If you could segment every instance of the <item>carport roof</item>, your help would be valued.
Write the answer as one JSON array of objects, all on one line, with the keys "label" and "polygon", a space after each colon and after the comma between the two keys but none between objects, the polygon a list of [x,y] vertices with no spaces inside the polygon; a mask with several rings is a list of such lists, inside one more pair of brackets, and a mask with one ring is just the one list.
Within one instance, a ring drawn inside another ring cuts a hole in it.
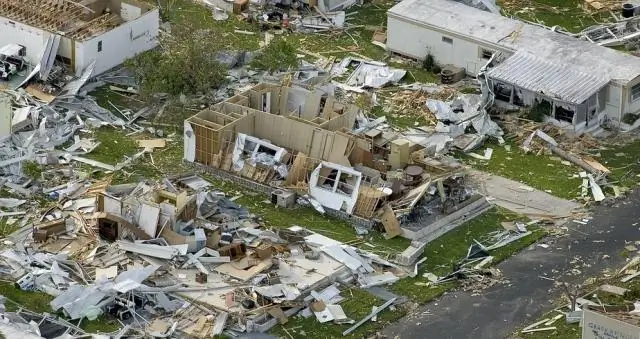
[{"label": "carport roof", "polygon": [[577,105],[581,104],[608,84],[609,80],[582,72],[567,64],[552,63],[527,52],[517,52],[500,64],[486,72],[488,78],[507,83],[564,102]]}]

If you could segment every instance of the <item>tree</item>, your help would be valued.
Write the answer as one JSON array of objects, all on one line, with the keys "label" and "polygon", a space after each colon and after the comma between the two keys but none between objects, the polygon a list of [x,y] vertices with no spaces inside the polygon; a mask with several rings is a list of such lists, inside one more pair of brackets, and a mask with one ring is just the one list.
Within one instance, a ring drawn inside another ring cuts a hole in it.
[{"label": "tree", "polygon": [[204,93],[213,88],[219,88],[226,80],[227,69],[216,60],[216,47],[214,37],[207,30],[197,29],[191,24],[187,24],[173,26],[171,35],[166,35],[160,38],[160,48],[142,54],[131,60],[128,64],[133,70],[140,86],[140,90],[143,95],[149,95],[154,93],[163,92],[171,95]]},{"label": "tree", "polygon": [[284,38],[280,38],[273,41],[264,48],[251,62],[251,66],[256,69],[265,70],[271,73],[286,70],[292,68],[297,68],[299,64],[295,47],[289,43]]}]

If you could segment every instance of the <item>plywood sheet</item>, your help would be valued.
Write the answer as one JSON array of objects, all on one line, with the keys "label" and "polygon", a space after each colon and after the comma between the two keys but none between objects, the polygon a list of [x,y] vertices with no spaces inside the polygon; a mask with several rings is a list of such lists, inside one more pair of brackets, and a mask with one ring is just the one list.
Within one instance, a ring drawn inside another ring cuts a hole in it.
[{"label": "plywood sheet", "polygon": [[147,234],[153,238],[156,235],[157,227],[160,215],[160,208],[144,203],[140,204],[140,210],[138,223],[140,228]]},{"label": "plywood sheet", "polygon": [[152,148],[162,148],[166,147],[166,139],[146,139],[144,140],[137,140],[138,147],[154,149]]},{"label": "plywood sheet", "polygon": [[256,265],[243,270],[244,269],[239,269],[234,266],[234,263],[227,263],[217,266],[214,270],[219,273],[228,275],[234,278],[238,279],[242,281],[246,281],[252,278],[256,275],[268,269],[272,266],[272,262],[270,258],[264,260],[260,262]]}]

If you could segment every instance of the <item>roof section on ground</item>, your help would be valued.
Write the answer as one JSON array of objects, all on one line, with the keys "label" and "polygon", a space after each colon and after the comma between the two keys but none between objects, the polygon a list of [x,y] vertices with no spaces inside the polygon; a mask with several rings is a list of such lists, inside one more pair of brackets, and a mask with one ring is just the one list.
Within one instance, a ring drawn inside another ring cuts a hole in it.
[{"label": "roof section on ground", "polygon": [[480,10],[457,2],[446,0],[404,0],[388,11],[389,17],[396,17],[438,28],[461,35],[470,37],[474,40],[492,44],[496,44],[514,51],[528,51],[545,60],[562,65],[571,65],[577,70],[603,78],[626,84],[640,75],[640,58],[620,52],[541,27]]}]

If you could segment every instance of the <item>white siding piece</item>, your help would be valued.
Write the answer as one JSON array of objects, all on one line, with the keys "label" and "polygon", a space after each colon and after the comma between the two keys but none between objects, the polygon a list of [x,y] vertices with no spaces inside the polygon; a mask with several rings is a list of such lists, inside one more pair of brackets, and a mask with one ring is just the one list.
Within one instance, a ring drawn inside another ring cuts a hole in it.
[{"label": "white siding piece", "polygon": [[211,334],[214,336],[216,335],[220,335],[223,331],[228,317],[228,313],[226,312],[219,312],[216,317],[214,323]]},{"label": "white siding piece", "polygon": [[340,305],[326,305],[326,310],[328,310],[331,314],[335,323],[343,323],[349,321],[349,319],[346,315],[343,309]]},{"label": "white siding piece", "polygon": [[[76,42],[76,74],[79,74],[92,60],[96,60],[96,64],[94,74],[100,74],[141,53],[156,47],[158,43],[157,38],[159,30],[159,10],[155,8],[142,15],[134,20],[128,21],[113,29],[89,40]],[[102,46],[102,50],[98,52],[98,45],[101,41]]]},{"label": "white siding piece", "polygon": [[323,311],[319,312],[313,312],[320,323],[324,323],[329,321],[334,320],[333,314],[330,312],[329,308],[325,306],[325,308]]},{"label": "white siding piece", "polygon": [[363,258],[359,255],[357,253],[352,247],[346,246],[342,248],[345,252],[360,262],[365,270],[366,271],[370,273],[375,272],[375,271],[372,266],[368,263],[366,259]]},{"label": "white siding piece", "polygon": [[136,19],[140,17],[142,13],[142,9],[141,8],[128,3],[122,2],[121,9],[121,16],[123,20],[127,21],[131,21]]},{"label": "white siding piece", "polygon": [[191,125],[188,121],[184,121],[184,160],[191,162],[195,162],[196,142],[195,135],[193,129]]},{"label": "white siding piece", "polygon": [[0,91],[0,140],[1,140],[10,136],[12,132],[12,109],[11,104],[12,106],[11,99],[12,99],[10,95]]},{"label": "white siding piece", "polygon": [[138,224],[141,229],[151,237],[155,238],[158,225],[160,214],[160,208],[146,204],[147,203],[142,203],[139,208],[140,209],[139,214]]},{"label": "white siding piece", "polygon": [[325,246],[338,246],[342,244],[340,242],[325,236],[317,233],[314,233],[310,235],[305,237],[304,237],[306,244],[310,246],[322,247]]},{"label": "white siding piece", "polygon": [[163,246],[151,244],[141,244],[133,243],[125,241],[116,241],[118,247],[124,251],[136,253],[156,258],[171,259],[182,253],[181,250],[172,246]]},{"label": "white siding piece", "polygon": [[40,79],[47,79],[52,68],[54,63],[55,58],[57,54],[59,45],[60,44],[61,36],[57,35],[51,35],[47,40],[43,51],[39,66],[39,73]]},{"label": "white siding piece", "polygon": [[346,266],[350,269],[354,271],[361,267],[362,263],[355,258],[351,256],[346,252],[339,246],[329,246],[322,249],[325,253],[334,259],[340,262]]},{"label": "white siding piece", "polygon": [[358,278],[359,283],[361,288],[367,288],[386,284],[390,284],[395,282],[400,279],[391,272],[386,272],[382,274],[375,274],[363,275]]}]

